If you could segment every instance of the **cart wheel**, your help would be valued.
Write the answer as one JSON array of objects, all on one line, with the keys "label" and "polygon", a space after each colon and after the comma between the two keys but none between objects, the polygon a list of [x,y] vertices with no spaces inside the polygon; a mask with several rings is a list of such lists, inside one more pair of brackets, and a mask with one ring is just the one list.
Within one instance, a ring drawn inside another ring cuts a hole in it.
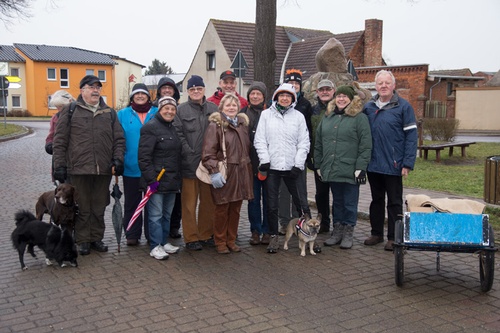
[{"label": "cart wheel", "polygon": [[395,281],[396,285],[400,287],[403,285],[404,279],[404,247],[396,245],[394,247],[395,269]]},{"label": "cart wheel", "polygon": [[[493,282],[494,278],[494,271],[495,251],[488,251],[482,250],[484,251],[480,251],[479,260],[480,258],[480,274],[481,290],[484,292],[488,292],[492,287]],[[494,236],[493,231],[491,226],[489,226],[490,244],[491,247],[494,247]]]},{"label": "cart wheel", "polygon": [[395,223],[395,239],[394,241],[399,244],[403,243],[403,239],[404,227],[403,221],[399,220],[398,219]]}]

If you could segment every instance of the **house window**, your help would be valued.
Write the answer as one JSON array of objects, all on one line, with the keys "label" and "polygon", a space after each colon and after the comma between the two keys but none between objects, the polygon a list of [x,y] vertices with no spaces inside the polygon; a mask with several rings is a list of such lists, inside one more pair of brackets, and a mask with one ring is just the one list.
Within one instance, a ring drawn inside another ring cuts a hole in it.
[{"label": "house window", "polygon": [[452,95],[453,89],[453,83],[449,82],[447,84],[447,96],[448,96]]},{"label": "house window", "polygon": [[47,79],[51,81],[53,81],[57,79],[56,74],[56,69],[54,68],[48,68],[47,71]]},{"label": "house window", "polygon": [[14,76],[19,77],[19,68],[10,68],[11,74],[11,76]]},{"label": "house window", "polygon": [[94,70],[92,69],[86,69],[86,75],[94,75]]},{"label": "house window", "polygon": [[60,69],[60,85],[62,88],[66,88],[69,87],[69,70],[67,69]]},{"label": "house window", "polygon": [[106,80],[106,71],[104,70],[98,70],[98,74],[97,77],[98,77],[100,81],[105,82]]},{"label": "house window", "polygon": [[216,65],[215,56],[215,51],[213,50],[209,51],[206,51],[207,59],[207,70],[215,70]]},{"label": "house window", "polygon": [[21,108],[21,99],[20,95],[12,95],[11,99],[12,101],[12,108]]}]

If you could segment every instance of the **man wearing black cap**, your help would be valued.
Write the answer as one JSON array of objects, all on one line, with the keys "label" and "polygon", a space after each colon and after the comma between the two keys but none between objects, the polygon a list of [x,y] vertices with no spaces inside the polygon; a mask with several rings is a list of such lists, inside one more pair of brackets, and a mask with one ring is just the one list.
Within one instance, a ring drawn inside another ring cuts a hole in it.
[{"label": "man wearing black cap", "polygon": [[248,104],[247,100],[239,95],[236,91],[236,77],[235,73],[230,70],[225,70],[227,71],[222,72],[220,76],[219,85],[216,92],[211,96],[206,99],[218,106],[223,96],[227,93],[233,93],[239,98],[241,106],[239,107],[243,108],[247,106]]},{"label": "man wearing black cap", "polygon": [[54,178],[61,182],[68,181],[78,189],[79,195],[79,213],[76,217],[75,226],[75,237],[81,255],[89,255],[91,248],[104,253],[109,249],[102,241],[105,231],[104,212],[110,201],[109,188],[112,174],[121,175],[124,169],[123,158],[124,160],[125,141],[122,127],[118,121],[116,112],[106,104],[101,96],[102,83],[95,75],[87,75],[80,81],[80,94],[77,99],[75,108],[71,114],[69,105],[62,110],[58,121],[53,144],[54,170]]}]

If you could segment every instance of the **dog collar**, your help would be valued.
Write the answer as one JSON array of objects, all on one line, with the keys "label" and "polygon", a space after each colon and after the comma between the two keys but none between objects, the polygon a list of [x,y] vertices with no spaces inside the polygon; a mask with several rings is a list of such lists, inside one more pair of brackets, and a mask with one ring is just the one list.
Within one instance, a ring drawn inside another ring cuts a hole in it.
[{"label": "dog collar", "polygon": [[295,226],[295,227],[297,230],[299,232],[308,237],[310,236],[310,233],[305,232],[302,228],[303,223],[305,222],[305,218],[299,218],[298,222]]}]

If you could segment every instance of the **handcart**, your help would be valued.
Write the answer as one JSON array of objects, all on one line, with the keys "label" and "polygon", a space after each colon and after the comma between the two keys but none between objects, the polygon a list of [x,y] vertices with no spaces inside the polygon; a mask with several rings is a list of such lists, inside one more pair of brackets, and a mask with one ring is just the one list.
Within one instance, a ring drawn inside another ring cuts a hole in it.
[{"label": "handcart", "polygon": [[489,216],[485,214],[426,213],[418,212],[406,212],[403,220],[396,221],[395,230],[395,240],[393,245],[395,262],[395,282],[397,286],[402,286],[404,281],[404,255],[407,250],[428,251],[436,251],[436,270],[440,271],[440,252],[476,253],[479,257],[479,274],[482,292],[486,292],[491,289],[494,278],[494,263],[496,248],[494,242],[494,233],[489,221]]}]

